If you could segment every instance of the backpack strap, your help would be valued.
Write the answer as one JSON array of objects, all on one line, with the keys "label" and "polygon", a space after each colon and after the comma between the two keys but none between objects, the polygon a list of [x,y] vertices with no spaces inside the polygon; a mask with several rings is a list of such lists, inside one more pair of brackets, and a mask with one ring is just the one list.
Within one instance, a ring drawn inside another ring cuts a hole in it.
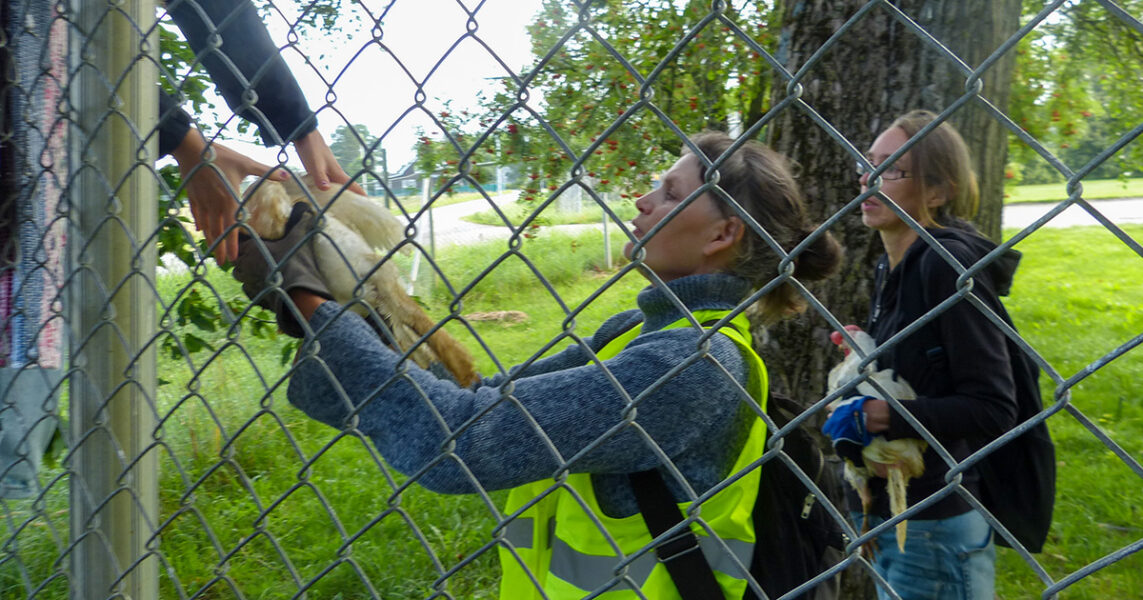
[{"label": "backpack strap", "polygon": [[[721,599],[725,597],[711,567],[702,551],[696,534],[688,527],[655,547],[656,557],[666,568],[682,600],[708,600]],[[640,512],[652,536],[656,538],[684,521],[685,517],[675,502],[660,472],[654,469],[628,474]],[[710,319],[700,323],[704,328],[714,325],[720,319]]]},{"label": "backpack strap", "polygon": [[[671,577],[682,600],[724,599],[722,590],[700,547],[696,534],[688,527],[655,547],[655,552],[659,562],[663,563]],[[628,474],[639,509],[652,536],[657,537],[684,521],[684,516],[676,504],[660,473],[655,469]]]}]

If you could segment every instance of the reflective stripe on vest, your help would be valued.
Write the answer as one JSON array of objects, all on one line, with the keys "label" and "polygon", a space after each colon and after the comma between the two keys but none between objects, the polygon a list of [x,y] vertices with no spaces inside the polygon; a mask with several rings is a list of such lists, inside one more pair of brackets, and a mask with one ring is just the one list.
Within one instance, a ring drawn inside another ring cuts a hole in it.
[{"label": "reflective stripe on vest", "polygon": [[[501,600],[580,598],[589,593],[606,589],[600,599],[648,597],[656,600],[678,598],[674,585],[650,548],[652,540],[640,513],[620,519],[607,517],[598,506],[589,474],[569,474],[565,486],[551,492],[554,483],[551,479],[520,486],[510,491],[504,514],[521,513],[505,524],[504,541],[499,551],[503,573],[500,592]],[[753,469],[705,501],[697,516],[718,538],[712,537],[696,522],[691,527],[726,596],[741,597],[746,589],[744,568],[749,569],[755,540],[752,513],[758,490],[758,470]],[[755,400],[766,398],[767,379],[764,365],[751,347],[748,320],[739,314],[719,331],[739,345],[751,376],[748,388]],[[754,419],[748,438],[730,473],[743,471],[764,452],[765,428],[762,419]],[[614,338],[596,354],[601,361],[615,356],[641,332],[638,326]],[[693,317],[700,324],[724,318],[730,311],[694,311]],[[671,324],[663,329],[691,326],[691,320],[684,319]],[[624,569],[617,568],[624,562],[614,553],[616,545],[627,562]],[[524,510],[520,510],[544,493],[549,494]],[[685,515],[690,502],[679,504]]]},{"label": "reflective stripe on vest", "polygon": [[[553,555],[550,566],[550,573],[585,590],[597,589],[613,581],[617,563],[615,556],[597,556],[577,552],[557,537],[553,542]],[[753,543],[730,539],[725,539],[720,542],[707,536],[699,535],[698,540],[700,548],[713,570],[737,579],[746,578],[726,550],[728,550],[748,569],[752,558]],[[653,553],[647,553],[634,560],[627,568],[627,574],[641,589],[659,561]],[[721,543],[725,543],[727,548],[723,548]]]}]

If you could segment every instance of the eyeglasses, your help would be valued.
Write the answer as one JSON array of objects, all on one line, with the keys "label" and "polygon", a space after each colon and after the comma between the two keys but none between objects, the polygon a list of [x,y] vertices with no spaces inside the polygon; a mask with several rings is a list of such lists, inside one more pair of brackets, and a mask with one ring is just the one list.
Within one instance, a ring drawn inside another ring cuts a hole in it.
[{"label": "eyeglasses", "polygon": [[[895,167],[891,167],[881,172],[880,177],[884,180],[889,181],[907,178],[911,177],[908,172]],[[881,165],[872,165],[872,168],[867,167],[862,161],[858,160],[855,163],[855,171],[859,177],[866,174],[872,173],[872,171]]]}]

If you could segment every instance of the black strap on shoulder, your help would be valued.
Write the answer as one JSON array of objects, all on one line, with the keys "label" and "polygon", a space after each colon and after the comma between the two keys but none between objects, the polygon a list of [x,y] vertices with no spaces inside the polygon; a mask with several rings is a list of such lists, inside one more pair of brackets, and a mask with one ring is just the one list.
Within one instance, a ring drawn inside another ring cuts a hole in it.
[{"label": "black strap on shoulder", "polygon": [[[664,564],[683,600],[704,600],[721,599],[725,597],[699,545],[697,537],[688,527],[656,546],[655,551],[659,562]],[[652,536],[658,537],[683,521],[684,516],[672,497],[661,474],[655,469],[629,474],[639,509]]]}]

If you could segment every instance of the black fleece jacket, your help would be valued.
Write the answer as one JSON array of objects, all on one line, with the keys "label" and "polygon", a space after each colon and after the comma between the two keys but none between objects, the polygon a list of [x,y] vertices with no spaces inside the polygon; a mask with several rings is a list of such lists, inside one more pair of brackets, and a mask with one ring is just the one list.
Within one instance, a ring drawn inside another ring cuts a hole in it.
[{"label": "black fleece jacket", "polygon": [[[973,297],[1011,323],[998,296],[1007,295],[1020,254],[1012,251],[996,257],[972,279],[970,293],[950,305],[930,322],[903,339],[878,359],[879,368],[893,368],[913,386],[918,399],[902,402],[912,414],[958,462],[1015,425],[1018,405],[1005,335],[968,298]],[[915,241],[895,268],[889,271],[887,255],[876,266],[874,296],[867,330],[880,345],[958,292],[958,270],[922,239]],[[965,222],[952,226],[927,230],[967,270],[997,246]],[[944,487],[948,466],[931,447],[925,453],[925,474],[909,483],[908,504],[912,506]],[[955,492],[922,511],[914,519],[935,519],[960,515],[972,507]],[[892,410],[887,438],[921,437],[900,413]],[[870,481],[874,499],[873,514],[890,516],[884,478]],[[976,473],[969,471],[961,482],[976,495],[978,488]]]},{"label": "black fleece jacket", "polygon": [[[316,117],[309,107],[301,89],[270,36],[254,5],[248,0],[167,0],[168,14],[185,36],[196,55],[208,72],[216,88],[236,114],[258,125],[263,142],[268,146],[286,144],[303,136],[316,128]],[[178,99],[164,92],[160,92],[160,110],[159,143],[161,155],[169,154],[177,147],[192,125],[192,118],[180,108]]]}]

